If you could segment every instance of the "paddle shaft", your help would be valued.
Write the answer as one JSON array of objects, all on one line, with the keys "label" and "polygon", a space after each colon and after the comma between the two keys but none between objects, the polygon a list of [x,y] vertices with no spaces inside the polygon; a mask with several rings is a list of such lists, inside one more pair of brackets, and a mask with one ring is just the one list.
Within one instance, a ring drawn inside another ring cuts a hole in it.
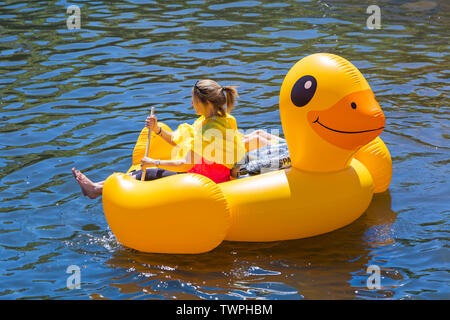
[{"label": "paddle shaft", "polygon": [[[151,138],[151,128],[148,128],[148,133],[146,149],[145,153],[145,157],[148,157],[149,149]],[[146,166],[142,166],[142,174],[141,181],[145,181]],[[150,116],[151,118],[154,114],[154,107],[151,108]]]}]

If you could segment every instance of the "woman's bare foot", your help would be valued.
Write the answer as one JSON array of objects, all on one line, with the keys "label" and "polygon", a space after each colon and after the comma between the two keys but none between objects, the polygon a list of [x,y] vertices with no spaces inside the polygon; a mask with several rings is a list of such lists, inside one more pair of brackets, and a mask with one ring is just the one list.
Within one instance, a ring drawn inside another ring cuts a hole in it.
[{"label": "woman's bare foot", "polygon": [[82,173],[74,168],[72,168],[72,172],[75,178],[79,184],[82,190],[83,195],[84,195],[92,199],[96,198],[102,194],[103,185],[101,184],[95,183],[88,179],[87,176]]}]

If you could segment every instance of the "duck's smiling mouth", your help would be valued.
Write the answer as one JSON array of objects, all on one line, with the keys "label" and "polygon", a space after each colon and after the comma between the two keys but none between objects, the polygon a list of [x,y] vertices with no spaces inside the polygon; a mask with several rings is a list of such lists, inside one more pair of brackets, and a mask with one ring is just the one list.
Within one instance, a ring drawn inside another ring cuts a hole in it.
[{"label": "duck's smiling mouth", "polygon": [[325,128],[332,131],[339,133],[350,134],[354,134],[370,132],[381,130],[385,129],[384,128],[384,126],[376,129],[372,129],[357,131],[344,131],[331,128],[323,124],[319,121],[319,116],[317,116],[316,120],[311,123],[316,123]]}]

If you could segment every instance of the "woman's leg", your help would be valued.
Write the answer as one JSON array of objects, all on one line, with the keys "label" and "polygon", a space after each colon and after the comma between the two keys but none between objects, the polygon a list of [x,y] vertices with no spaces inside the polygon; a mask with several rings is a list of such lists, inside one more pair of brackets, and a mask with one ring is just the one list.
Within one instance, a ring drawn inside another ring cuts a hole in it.
[{"label": "woman's leg", "polygon": [[258,149],[271,144],[271,141],[263,137],[261,137],[257,135],[249,135],[244,137],[243,141],[245,145],[246,151],[249,152],[253,150]]},{"label": "woman's leg", "polygon": [[264,147],[265,146],[270,145],[275,142],[278,142],[283,139],[279,137],[271,134],[263,130],[259,129],[245,135],[243,140],[245,144],[247,152]]},{"label": "woman's leg", "polygon": [[[102,195],[104,181],[96,182],[91,181],[88,177],[79,171],[72,167],[72,172],[75,178],[79,184],[82,190],[82,194],[92,199],[94,199]],[[178,173],[158,168],[148,168],[146,170],[146,174],[145,181],[153,180],[177,174]],[[138,180],[141,180],[142,174],[142,170],[139,170],[128,173],[130,174],[127,174]]]},{"label": "woman's leg", "polygon": [[271,134],[261,129],[259,129],[250,133],[248,136],[257,136],[263,138],[267,140],[271,140],[278,141],[282,139],[282,138],[279,137]]},{"label": "woman's leg", "polygon": [[[161,178],[166,177],[177,174],[177,172],[166,170],[159,168],[147,168],[146,171],[145,177],[145,181],[149,181],[154,180]],[[130,173],[129,175],[138,180],[141,180],[142,176],[142,170],[139,170],[131,172]]]},{"label": "woman's leg", "polygon": [[104,181],[98,182],[97,183],[93,182],[85,175],[78,170],[74,168],[72,168],[72,172],[75,178],[79,184],[82,190],[83,195],[84,195],[92,199],[94,199],[101,195],[102,193]]}]

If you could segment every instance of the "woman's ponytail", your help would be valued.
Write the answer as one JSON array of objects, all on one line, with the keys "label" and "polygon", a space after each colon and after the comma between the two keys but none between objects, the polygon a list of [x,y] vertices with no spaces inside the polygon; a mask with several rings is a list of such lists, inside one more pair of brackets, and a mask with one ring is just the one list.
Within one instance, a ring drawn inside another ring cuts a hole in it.
[{"label": "woman's ponytail", "polygon": [[233,110],[235,103],[236,98],[238,98],[237,86],[224,86],[222,88],[225,94],[226,99],[227,113],[229,113]]}]

